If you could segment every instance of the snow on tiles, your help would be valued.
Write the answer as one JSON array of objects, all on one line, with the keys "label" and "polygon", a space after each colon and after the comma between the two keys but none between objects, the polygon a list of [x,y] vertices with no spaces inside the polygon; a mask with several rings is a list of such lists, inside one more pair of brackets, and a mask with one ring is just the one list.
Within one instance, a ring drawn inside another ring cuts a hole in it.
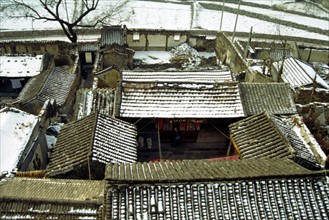
[{"label": "snow on tiles", "polygon": [[24,112],[15,108],[6,108],[0,109],[0,145],[1,149],[0,160],[0,172],[6,171],[10,172],[15,169],[20,156],[22,152],[25,148],[38,122],[38,117],[34,115]]},{"label": "snow on tiles", "polygon": [[39,55],[33,56],[29,55],[15,56],[1,55],[0,58],[0,77],[32,77],[38,75],[41,71],[43,67],[43,56],[45,55]]}]

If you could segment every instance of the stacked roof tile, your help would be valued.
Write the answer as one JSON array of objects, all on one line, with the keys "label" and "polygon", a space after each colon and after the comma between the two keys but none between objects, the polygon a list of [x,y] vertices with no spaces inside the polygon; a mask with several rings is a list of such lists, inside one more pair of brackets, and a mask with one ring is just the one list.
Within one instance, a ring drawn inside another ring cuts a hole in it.
[{"label": "stacked roof tile", "polygon": [[103,176],[104,170],[96,172],[98,166],[105,167],[105,164],[113,162],[133,162],[137,160],[137,155],[136,140],[137,132],[135,126],[126,122],[105,115],[94,113],[80,120],[75,121],[66,125],[62,128],[52,154],[47,172],[47,176],[61,176],[86,177],[89,172],[88,169],[92,169],[91,174],[92,176],[94,171],[96,176],[98,175]]},{"label": "stacked roof tile", "polygon": [[240,97],[240,91],[237,82],[232,82],[232,77],[230,73],[217,71],[219,72],[155,72],[143,73],[123,72],[122,77],[122,83],[120,113],[120,117],[128,117],[137,118],[141,117],[152,118],[222,118],[243,117],[244,113]]},{"label": "stacked roof tile", "polygon": [[[192,162],[202,166],[194,166],[190,167],[176,162],[168,175],[170,182],[163,177],[158,179],[157,175],[164,173],[162,169],[153,169],[154,184],[150,184],[144,177],[152,178],[148,172],[147,168],[144,164],[144,174],[140,173],[138,177],[130,182],[109,183],[106,198],[105,210],[107,219],[229,219],[327,219],[329,207],[329,188],[324,178],[321,177],[322,173],[318,173],[314,176],[307,170],[288,160],[276,159],[260,160],[219,161],[215,162]],[[120,177],[131,179],[127,173],[132,170],[124,164],[113,172],[119,175],[113,179]],[[201,175],[199,179],[193,177],[194,170]],[[162,162],[162,166],[171,162]],[[143,179],[145,183],[136,180]],[[203,172],[208,173],[203,176]]]},{"label": "stacked roof tile", "polygon": [[289,84],[285,83],[241,83],[240,85],[241,91],[241,95],[245,111],[247,115],[252,115],[261,113],[267,111],[272,114],[296,114],[297,112]]},{"label": "stacked roof tile", "polygon": [[112,116],[114,108],[114,102],[115,90],[113,89],[82,89],[77,92],[76,100],[76,104],[75,108],[74,117],[77,120],[87,116],[91,114],[91,113],[98,112],[105,115]]},{"label": "stacked roof tile", "polygon": [[27,84],[23,89],[18,98],[18,99],[22,101],[27,102],[33,99],[37,99],[44,102],[48,99],[54,99],[59,106],[62,106],[66,101],[68,97],[70,91],[76,78],[74,74],[71,74],[59,67],[55,67],[54,69],[48,70],[29,80]]},{"label": "stacked roof tile", "polygon": [[71,74],[65,71],[61,68],[59,67],[55,67],[50,74],[42,88],[38,94],[38,98],[42,101],[46,101],[48,99],[52,99],[56,100],[56,103],[61,106],[62,105],[66,102],[67,98],[72,86],[75,79],[76,78],[74,74]]},{"label": "stacked roof tile", "polygon": [[[105,173],[105,179],[112,183],[146,183],[163,182],[167,183],[174,182],[182,182],[186,181],[191,182],[195,182],[208,180],[227,180],[251,178],[257,178],[261,176],[290,176],[310,174],[312,173],[305,168],[288,159],[280,159],[260,158],[262,159],[238,160],[216,160],[212,161],[204,160],[193,160],[171,161],[143,163],[121,164],[108,164]],[[290,168],[286,170],[287,166]]]},{"label": "stacked roof tile", "polygon": [[52,179],[15,178],[12,178],[1,181],[0,186],[0,218],[3,219],[78,219],[82,218],[87,219],[96,219],[101,215],[100,208],[102,204],[101,198],[103,197],[104,189],[104,181],[98,181],[74,180]]},{"label": "stacked roof tile", "polygon": [[220,70],[216,71],[201,71],[203,72],[195,71],[175,71],[153,72],[149,71],[145,72],[139,71],[123,71],[122,76],[122,80],[126,82],[155,82],[178,83],[184,83],[182,82],[189,83],[193,82],[196,83],[209,83],[226,82],[230,82],[234,80],[232,73],[228,70]]},{"label": "stacked roof tile", "polygon": [[233,142],[235,143],[242,159],[257,158],[290,158],[295,160],[308,168],[321,168],[324,164],[325,156],[319,145],[311,135],[307,128],[297,116],[294,117],[289,120],[284,120],[284,119],[265,112],[257,115],[252,116],[232,124],[229,126]]}]

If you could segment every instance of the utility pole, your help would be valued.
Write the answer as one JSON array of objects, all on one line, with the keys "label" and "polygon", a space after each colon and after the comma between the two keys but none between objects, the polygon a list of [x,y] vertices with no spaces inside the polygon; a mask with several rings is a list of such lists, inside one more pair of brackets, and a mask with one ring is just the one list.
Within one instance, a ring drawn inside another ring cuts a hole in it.
[{"label": "utility pole", "polygon": [[238,6],[236,18],[235,22],[234,29],[232,37],[232,42],[234,42],[234,40],[236,29],[237,24],[238,20],[239,13],[241,2],[241,0],[239,0],[239,5]]},{"label": "utility pole", "polygon": [[225,0],[223,0],[222,9],[221,15],[220,26],[220,31],[222,30],[223,16],[224,11],[223,13],[224,10]]}]

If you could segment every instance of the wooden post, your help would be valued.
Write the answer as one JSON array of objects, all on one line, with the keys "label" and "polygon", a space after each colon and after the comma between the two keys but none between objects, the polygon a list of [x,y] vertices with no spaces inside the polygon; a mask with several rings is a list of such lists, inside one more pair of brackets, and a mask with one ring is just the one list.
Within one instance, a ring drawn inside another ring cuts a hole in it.
[{"label": "wooden post", "polygon": [[232,44],[234,42],[235,32],[236,32],[236,28],[238,20],[240,7],[241,3],[241,0],[239,0],[239,6],[238,4],[237,14],[235,22],[234,29],[232,37]]},{"label": "wooden post", "polygon": [[91,180],[91,174],[90,161],[91,158],[88,156],[87,161],[88,165],[87,163],[88,167],[89,180]]},{"label": "wooden post", "polygon": [[312,49],[311,47],[309,53],[307,60],[307,62],[309,62],[311,57]]},{"label": "wooden post", "polygon": [[223,13],[224,8],[225,0],[223,0],[222,9],[221,17],[220,24],[220,30],[222,30],[222,26],[223,16],[224,11]]},{"label": "wooden post", "polygon": [[160,132],[159,123],[157,120],[157,129],[158,139],[158,143],[159,153],[160,161],[162,161],[162,154],[161,145]]},{"label": "wooden post", "polygon": [[247,58],[248,56],[248,50],[251,42],[251,38],[253,27],[254,26],[251,26],[249,36],[249,37],[244,53],[244,58]]}]

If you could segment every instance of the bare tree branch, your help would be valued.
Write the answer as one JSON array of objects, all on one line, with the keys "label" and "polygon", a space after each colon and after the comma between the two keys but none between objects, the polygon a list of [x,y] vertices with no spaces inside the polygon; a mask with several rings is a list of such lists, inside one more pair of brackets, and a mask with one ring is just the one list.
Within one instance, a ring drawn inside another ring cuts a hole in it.
[{"label": "bare tree branch", "polygon": [[[117,5],[113,4],[109,6],[109,10],[105,11],[101,11],[96,15],[100,0],[74,0],[72,7],[68,9],[68,5],[62,0],[41,0],[33,1],[33,3],[22,0],[8,0],[4,5],[0,5],[0,12],[4,14],[8,18],[12,18],[16,19],[23,18],[29,18],[33,20],[41,20],[45,21],[58,22],[65,34],[71,42],[76,42],[77,40],[76,28],[83,27],[95,27],[102,24],[109,24],[111,19],[119,19],[119,21],[124,20],[121,15],[128,0],[124,0]],[[66,14],[60,11],[65,9]],[[67,12],[71,12],[70,17]]]}]

